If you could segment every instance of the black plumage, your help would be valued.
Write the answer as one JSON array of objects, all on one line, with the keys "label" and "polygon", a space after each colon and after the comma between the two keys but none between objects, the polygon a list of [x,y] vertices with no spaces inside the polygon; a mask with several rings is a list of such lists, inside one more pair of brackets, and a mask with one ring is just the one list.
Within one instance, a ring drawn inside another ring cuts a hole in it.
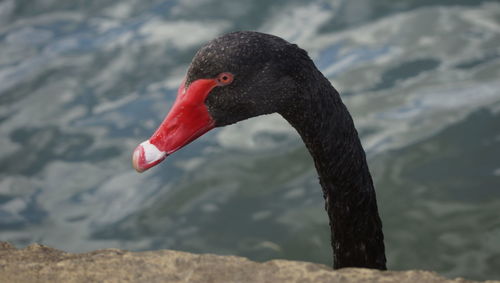
[{"label": "black plumage", "polygon": [[386,269],[386,262],[381,221],[378,212],[375,192],[365,155],[352,119],[336,90],[317,68],[304,50],[276,36],[254,32],[234,32],[214,39],[198,51],[188,71],[186,86],[198,79],[216,77],[219,73],[228,72],[234,75],[234,81],[227,86],[214,88],[204,102],[217,127],[228,125],[252,117],[276,112],[283,116],[299,133],[314,160],[325,200],[325,206],[330,220],[331,236],[334,258],[334,268],[351,267],[362,267]]}]

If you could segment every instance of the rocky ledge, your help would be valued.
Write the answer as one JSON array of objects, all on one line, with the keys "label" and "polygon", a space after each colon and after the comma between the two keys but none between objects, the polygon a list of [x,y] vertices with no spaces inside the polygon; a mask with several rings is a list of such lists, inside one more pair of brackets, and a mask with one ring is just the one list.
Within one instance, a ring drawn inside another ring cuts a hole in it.
[{"label": "rocky ledge", "polygon": [[242,257],[205,254],[201,255],[175,251],[165,250],[142,252],[131,252],[115,249],[108,249],[79,254],[68,253],[38,244],[34,244],[24,249],[17,249],[8,243],[0,242],[0,282],[7,282],[274,282],[396,282],[400,283],[411,282],[473,282],[462,279],[446,279],[432,272],[424,271],[387,271],[383,272],[375,270],[352,268],[343,269],[335,271],[324,265],[302,262],[282,260],[274,260],[262,263],[254,262]]}]

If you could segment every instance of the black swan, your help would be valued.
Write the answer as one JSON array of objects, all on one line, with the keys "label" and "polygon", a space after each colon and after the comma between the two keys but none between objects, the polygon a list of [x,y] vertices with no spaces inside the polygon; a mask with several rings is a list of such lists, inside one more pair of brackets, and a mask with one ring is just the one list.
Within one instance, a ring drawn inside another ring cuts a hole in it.
[{"label": "black swan", "polygon": [[197,52],[179,89],[176,100],[165,119],[150,139],[140,144],[133,153],[133,166],[140,173],[159,163],[169,155],[215,127],[226,126],[251,117],[277,112],[297,130],[313,158],[325,200],[325,207],[329,217],[335,269],[346,267],[363,267],[386,270],[386,261],[381,220],[378,213],[375,191],[364,152],[350,114],[336,90],[315,66],[305,50],[278,37],[262,33],[245,31],[226,34],[211,41]]}]

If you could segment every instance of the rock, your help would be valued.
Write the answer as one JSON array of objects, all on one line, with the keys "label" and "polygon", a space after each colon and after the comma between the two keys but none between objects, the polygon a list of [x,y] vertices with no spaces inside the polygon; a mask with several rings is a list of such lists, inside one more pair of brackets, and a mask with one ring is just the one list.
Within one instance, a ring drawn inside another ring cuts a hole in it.
[{"label": "rock", "polygon": [[328,266],[304,262],[281,260],[274,260],[262,263],[254,262],[242,257],[205,254],[200,255],[191,253],[167,250],[140,252],[132,252],[115,249],[99,250],[87,253],[77,254],[68,253],[38,244],[34,244],[22,249],[17,249],[8,243],[0,242],[0,282],[7,282],[274,282],[396,282],[400,283],[411,282],[473,282],[462,279],[445,279],[432,272],[424,271],[380,271],[367,269],[351,268],[334,271]]}]

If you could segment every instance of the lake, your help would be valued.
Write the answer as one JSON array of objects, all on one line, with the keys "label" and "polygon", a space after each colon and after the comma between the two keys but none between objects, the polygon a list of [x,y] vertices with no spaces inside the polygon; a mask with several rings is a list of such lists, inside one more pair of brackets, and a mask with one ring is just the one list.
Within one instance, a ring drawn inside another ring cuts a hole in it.
[{"label": "lake", "polygon": [[323,73],[339,91],[356,122],[374,179],[385,236],[388,269],[427,269],[449,277],[500,280],[500,2],[472,0],[421,1],[357,0],[304,1],[154,0],[29,1],[3,0],[0,4],[0,239],[21,247],[36,242],[74,253],[106,248],[117,248],[135,251],[165,249],[244,256],[256,261],[287,259],[332,264],[328,220],[314,164],[296,131],[277,115],[259,117],[214,130],[168,158],[163,163],[140,175],[131,167],[131,154],[137,144],[150,137],[167,113],[196,49],[218,35],[235,30],[254,30],[278,35],[305,48]]}]

